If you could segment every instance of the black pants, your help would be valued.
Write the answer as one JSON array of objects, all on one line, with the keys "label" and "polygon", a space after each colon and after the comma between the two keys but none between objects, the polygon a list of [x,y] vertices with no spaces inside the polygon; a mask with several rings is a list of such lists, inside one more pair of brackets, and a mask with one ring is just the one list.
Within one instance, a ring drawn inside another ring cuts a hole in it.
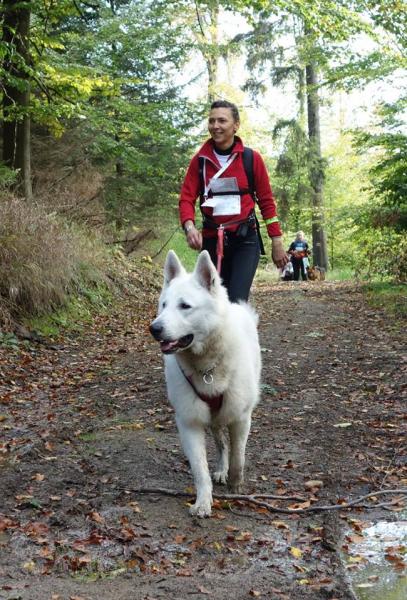
[{"label": "black pants", "polygon": [[301,272],[302,280],[307,280],[307,276],[304,265],[304,262],[302,258],[298,259],[296,258],[292,258],[293,269],[294,273],[294,279],[295,281],[299,281],[300,276],[300,272]]},{"label": "black pants", "polygon": [[[225,232],[224,256],[222,260],[221,273],[223,284],[227,289],[229,298],[231,302],[236,302],[240,300],[248,301],[250,290],[258,264],[260,255],[259,241],[256,229],[249,229],[245,237],[241,237],[232,232]],[[216,252],[217,238],[204,238],[202,249],[206,249],[209,253],[214,264],[217,265],[217,257]]]}]

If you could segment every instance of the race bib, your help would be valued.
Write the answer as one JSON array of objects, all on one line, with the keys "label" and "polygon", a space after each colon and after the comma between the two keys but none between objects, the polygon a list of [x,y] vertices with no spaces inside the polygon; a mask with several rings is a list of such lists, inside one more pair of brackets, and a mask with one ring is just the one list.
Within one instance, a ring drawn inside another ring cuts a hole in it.
[{"label": "race bib", "polygon": [[240,195],[224,195],[226,196],[219,195],[214,198],[216,202],[213,208],[213,216],[231,215],[235,215],[240,214],[241,210],[241,200]]},{"label": "race bib", "polygon": [[218,194],[211,198],[207,198],[202,205],[204,207],[209,207],[213,208],[213,216],[233,215],[240,214],[241,210],[241,201],[240,194],[235,194],[232,192],[238,192],[239,189],[236,177],[230,177],[228,178],[212,178],[208,187],[212,192]]}]

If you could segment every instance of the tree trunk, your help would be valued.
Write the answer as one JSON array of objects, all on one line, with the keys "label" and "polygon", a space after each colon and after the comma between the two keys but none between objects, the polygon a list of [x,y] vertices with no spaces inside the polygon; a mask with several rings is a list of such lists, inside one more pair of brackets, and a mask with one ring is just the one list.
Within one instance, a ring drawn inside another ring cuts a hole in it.
[{"label": "tree trunk", "polygon": [[207,6],[206,21],[204,22],[201,18],[197,2],[196,5],[196,11],[200,32],[196,36],[200,50],[206,63],[208,76],[208,103],[210,104],[216,99],[217,93],[218,70],[219,56],[218,50],[219,40],[219,2],[216,0]]},{"label": "tree trunk", "polygon": [[[17,189],[28,199],[32,199],[31,170],[30,118],[28,112],[30,97],[30,87],[27,73],[18,60],[22,58],[27,65],[29,58],[29,50],[30,10],[23,4],[15,0],[3,0],[4,19],[3,24],[3,40],[8,50],[8,54],[4,62],[5,80],[3,87],[3,160],[5,164],[14,170],[18,170],[18,182]],[[18,88],[13,86],[12,79],[21,80]],[[13,57],[17,56],[17,60]]]},{"label": "tree trunk", "polygon": [[208,73],[208,103],[211,104],[216,98],[216,88],[218,73],[218,61],[217,57],[212,56],[208,55],[206,60]]},{"label": "tree trunk", "polygon": [[313,259],[314,265],[328,269],[328,262],[326,238],[324,228],[324,200],[323,195],[324,169],[321,148],[319,107],[318,84],[318,78],[315,65],[312,63],[306,66],[307,101],[308,121],[308,131],[310,143],[310,183],[313,191],[312,196],[312,227],[313,249]]}]

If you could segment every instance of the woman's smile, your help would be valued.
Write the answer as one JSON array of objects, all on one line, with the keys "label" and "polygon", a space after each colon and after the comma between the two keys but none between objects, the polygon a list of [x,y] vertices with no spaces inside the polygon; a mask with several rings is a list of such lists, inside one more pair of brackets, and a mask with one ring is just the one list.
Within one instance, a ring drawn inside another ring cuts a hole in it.
[{"label": "woman's smile", "polygon": [[208,121],[208,130],[217,147],[221,149],[228,149],[233,143],[235,134],[239,126],[238,122],[234,121],[231,111],[227,108],[216,108],[211,110]]}]

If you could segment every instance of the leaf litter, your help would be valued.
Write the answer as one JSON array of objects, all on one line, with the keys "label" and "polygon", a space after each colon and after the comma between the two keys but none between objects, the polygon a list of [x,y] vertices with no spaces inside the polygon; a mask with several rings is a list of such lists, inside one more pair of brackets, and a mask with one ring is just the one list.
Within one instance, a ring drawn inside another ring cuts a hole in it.
[{"label": "leaf litter", "polygon": [[[161,357],[147,331],[157,293],[155,284],[124,296],[113,314],[101,316],[79,338],[71,334],[53,342],[54,349],[38,346],[0,350],[1,389],[0,454],[2,497],[0,508],[0,599],[19,595],[24,600],[43,600],[50,597],[127,598],[210,596],[220,599],[262,597],[299,599],[348,598],[350,593],[339,554],[345,524],[360,537],[368,520],[362,509],[344,509],[336,514],[285,515],[278,520],[262,508],[240,501],[215,500],[213,518],[203,521],[190,518],[183,499],[156,494],[136,495],[130,490],[139,487],[190,489],[190,473],[179,444],[172,412],[165,399]],[[301,284],[294,293],[290,285],[258,285],[252,298],[260,314],[263,355],[263,398],[255,413],[248,448],[245,492],[305,497],[294,504],[272,499],[274,507],[311,507],[317,504],[338,504],[376,490],[406,488],[403,424],[406,418],[401,398],[403,374],[399,359],[403,334],[388,331],[385,316],[368,309],[356,285],[338,283],[333,286]],[[375,518],[392,519],[405,504],[403,494],[374,511]],[[397,545],[390,546],[385,559],[399,571],[404,556]],[[367,500],[372,506],[380,501],[374,497]]]}]

